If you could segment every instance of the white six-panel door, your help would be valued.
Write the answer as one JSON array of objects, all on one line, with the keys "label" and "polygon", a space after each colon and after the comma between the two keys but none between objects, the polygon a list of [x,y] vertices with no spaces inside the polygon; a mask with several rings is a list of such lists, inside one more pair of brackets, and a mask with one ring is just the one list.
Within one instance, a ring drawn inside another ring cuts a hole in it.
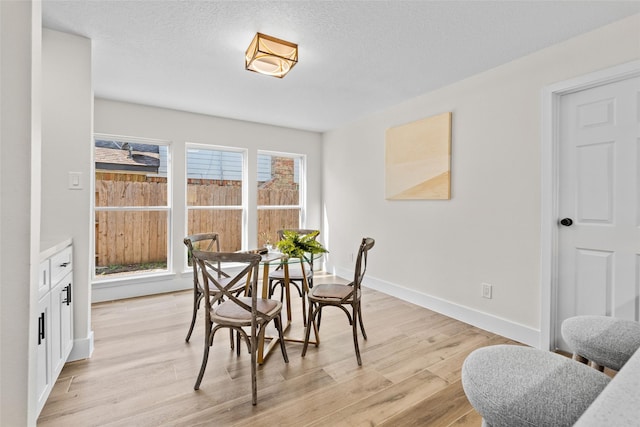
[{"label": "white six-panel door", "polygon": [[569,350],[562,340],[559,330],[562,320],[578,314],[597,314],[639,320],[640,270],[640,152],[640,76],[562,96],[560,101],[559,194],[558,242],[559,246],[556,333],[556,347]]}]

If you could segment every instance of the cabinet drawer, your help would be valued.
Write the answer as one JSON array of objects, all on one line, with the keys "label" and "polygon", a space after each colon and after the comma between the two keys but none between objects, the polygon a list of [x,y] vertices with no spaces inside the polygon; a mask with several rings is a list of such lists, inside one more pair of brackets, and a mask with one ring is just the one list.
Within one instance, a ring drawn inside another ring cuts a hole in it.
[{"label": "cabinet drawer", "polygon": [[49,291],[51,283],[50,282],[51,278],[50,273],[50,269],[49,267],[50,263],[49,259],[48,259],[40,263],[39,267],[38,292],[39,298],[42,297],[45,293]]},{"label": "cabinet drawer", "polygon": [[73,247],[69,246],[50,258],[51,266],[50,264],[51,274],[51,286],[55,286],[65,275],[72,271],[72,248]]}]

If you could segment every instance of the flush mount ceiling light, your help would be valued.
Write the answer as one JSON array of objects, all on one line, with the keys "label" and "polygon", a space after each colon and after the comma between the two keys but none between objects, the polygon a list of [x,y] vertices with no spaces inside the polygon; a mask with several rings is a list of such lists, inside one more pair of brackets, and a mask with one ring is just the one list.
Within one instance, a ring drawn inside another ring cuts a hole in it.
[{"label": "flush mount ceiling light", "polygon": [[284,77],[296,64],[298,60],[298,45],[290,42],[289,42],[257,32],[246,52],[245,59],[245,68],[248,70],[280,78]]}]

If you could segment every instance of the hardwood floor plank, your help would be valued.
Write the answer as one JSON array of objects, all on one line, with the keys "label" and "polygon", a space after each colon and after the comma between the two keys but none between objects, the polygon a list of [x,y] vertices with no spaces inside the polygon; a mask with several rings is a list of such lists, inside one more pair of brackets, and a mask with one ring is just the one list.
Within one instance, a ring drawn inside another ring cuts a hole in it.
[{"label": "hardwood floor plank", "polygon": [[388,387],[366,399],[361,400],[354,404],[345,406],[327,415],[308,424],[308,426],[328,426],[378,425],[409,407],[409,409],[428,396],[446,388],[448,383],[427,371],[422,371],[401,382]]},{"label": "hardwood floor plank", "polygon": [[[349,322],[341,311],[323,312],[319,346],[310,346],[305,357],[301,357],[302,344],[286,342],[290,363],[285,364],[279,351],[275,351],[258,370],[258,406],[251,406],[250,357],[243,343],[240,357],[230,349],[229,336],[225,330],[216,335],[200,391],[194,391],[193,386],[202,361],[204,332],[201,311],[190,342],[183,341],[191,318],[192,290],[95,304],[92,308],[92,327],[95,337],[95,350],[92,358],[66,364],[38,420],[38,426],[258,426],[382,425],[477,426],[482,421],[468,403],[460,386],[460,368],[465,357],[476,348],[513,341],[370,289],[363,289],[363,316],[369,340],[359,337],[363,366],[357,366]],[[302,337],[300,304],[292,300],[294,322],[289,333]],[[315,283],[347,281],[318,272]]]},{"label": "hardwood floor plank", "polygon": [[[331,385],[322,388],[295,399],[283,400],[280,404],[234,425],[241,426],[268,425],[293,426],[305,425],[310,420],[321,418],[334,408],[339,408],[365,399],[391,385],[389,381],[373,370],[359,369],[356,375],[351,376],[347,381],[338,381]],[[288,414],[283,421],[283,414]]]},{"label": "hardwood floor plank", "polygon": [[392,417],[380,424],[381,427],[410,426],[447,426],[464,416],[473,409],[467,400],[460,381],[448,385],[437,393],[433,394]]},{"label": "hardwood floor plank", "polygon": [[482,416],[473,409],[466,414],[447,426],[448,427],[480,427],[482,424]]}]

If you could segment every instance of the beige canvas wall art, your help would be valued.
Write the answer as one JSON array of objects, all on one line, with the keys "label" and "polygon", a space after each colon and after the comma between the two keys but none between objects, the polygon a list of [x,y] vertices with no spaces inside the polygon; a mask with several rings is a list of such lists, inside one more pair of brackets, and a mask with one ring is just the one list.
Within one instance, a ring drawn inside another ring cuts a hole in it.
[{"label": "beige canvas wall art", "polygon": [[403,125],[387,129],[385,145],[385,195],[387,200],[409,200],[450,199],[451,124],[452,120],[452,113],[448,112]]}]

